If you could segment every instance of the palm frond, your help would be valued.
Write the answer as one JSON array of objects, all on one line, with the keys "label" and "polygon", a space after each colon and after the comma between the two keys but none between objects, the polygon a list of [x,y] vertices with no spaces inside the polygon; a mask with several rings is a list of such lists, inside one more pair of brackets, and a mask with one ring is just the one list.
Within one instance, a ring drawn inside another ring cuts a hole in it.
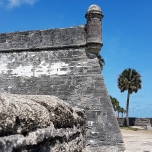
[{"label": "palm frond", "polygon": [[119,76],[118,79],[117,83],[118,81],[118,87],[122,93],[123,92],[126,90],[127,90],[131,93],[134,92],[136,93],[140,88],[141,90],[141,83],[142,83],[141,79],[141,75],[134,69],[128,68],[129,69],[125,69]]}]

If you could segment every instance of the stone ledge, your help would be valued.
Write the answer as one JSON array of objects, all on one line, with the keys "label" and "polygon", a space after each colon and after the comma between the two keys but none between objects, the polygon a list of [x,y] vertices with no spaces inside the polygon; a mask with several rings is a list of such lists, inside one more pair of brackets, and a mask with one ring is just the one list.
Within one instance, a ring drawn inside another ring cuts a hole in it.
[{"label": "stone ledge", "polygon": [[28,31],[22,32],[4,33],[0,34],[0,52],[15,51],[38,50],[45,50],[52,49],[52,50],[64,48],[68,48],[72,47],[72,48],[84,46],[86,45],[86,35],[85,26],[83,25],[81,26],[75,26],[77,27],[55,29],[43,30]]}]

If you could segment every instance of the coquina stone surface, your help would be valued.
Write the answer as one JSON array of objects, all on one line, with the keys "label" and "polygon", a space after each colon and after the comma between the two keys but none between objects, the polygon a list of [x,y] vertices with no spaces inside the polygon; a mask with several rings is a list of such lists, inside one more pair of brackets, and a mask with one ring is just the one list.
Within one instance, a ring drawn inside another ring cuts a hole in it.
[{"label": "coquina stone surface", "polygon": [[[110,100],[103,78],[97,57],[102,46],[102,20],[103,16],[100,7],[96,5],[91,5],[87,11],[86,16],[87,24],[85,25],[62,29],[54,29],[31,31],[8,33],[0,34],[0,93],[6,93],[27,95],[52,95],[58,97],[69,104],[73,107],[83,108],[86,113],[86,147],[90,149],[94,148],[93,152],[98,148],[105,146],[116,146],[122,150],[123,144],[123,140]],[[57,120],[53,123],[57,127],[70,127],[70,124],[75,124],[73,117],[67,114],[70,110],[68,110],[64,117],[70,117],[68,124],[64,122],[61,124],[62,119],[57,116],[51,114],[51,108],[46,111],[43,108],[49,107],[50,104],[38,98],[36,103],[32,98],[33,105],[30,108],[33,113],[23,113],[26,121],[26,114],[32,116],[37,126],[41,128],[45,126],[49,126],[47,119],[52,117],[52,120]],[[24,129],[22,129],[15,127],[14,131],[26,133],[29,128],[25,124],[20,122]],[[8,120],[1,120],[4,122],[13,123],[18,122],[18,118],[13,115],[11,120],[8,116]],[[43,105],[43,107],[36,116],[34,110],[37,105]],[[12,131],[12,127],[10,124],[7,130],[4,126],[4,131],[8,133]],[[40,118],[44,117],[39,113],[45,113],[49,116],[44,120]],[[28,109],[28,101],[31,100],[30,97],[26,98]],[[32,120],[29,119],[29,127]],[[64,109],[64,107],[59,107],[59,109]],[[81,125],[81,119],[79,121]],[[35,128],[33,125],[33,131]]]},{"label": "coquina stone surface", "polygon": [[73,108],[68,104],[56,97],[52,96],[42,95],[44,96],[36,95],[27,95],[5,94],[0,94],[0,125],[0,152],[4,152],[27,151],[44,152],[67,151],[74,151],[76,150],[80,152],[84,148],[85,138],[85,125],[84,110],[77,108]]}]

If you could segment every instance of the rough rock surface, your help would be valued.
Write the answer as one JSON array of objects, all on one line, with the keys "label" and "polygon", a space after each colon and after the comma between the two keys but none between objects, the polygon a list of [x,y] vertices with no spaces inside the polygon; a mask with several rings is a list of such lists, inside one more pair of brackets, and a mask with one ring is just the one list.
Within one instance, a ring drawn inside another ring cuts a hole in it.
[{"label": "rough rock surface", "polygon": [[27,95],[5,94],[0,94],[0,152],[25,151],[45,152],[63,151],[72,151],[76,150],[81,152],[84,146],[85,127],[84,110],[77,108],[72,108],[69,104],[64,102],[58,98],[54,96],[42,95],[44,96],[38,95]]}]

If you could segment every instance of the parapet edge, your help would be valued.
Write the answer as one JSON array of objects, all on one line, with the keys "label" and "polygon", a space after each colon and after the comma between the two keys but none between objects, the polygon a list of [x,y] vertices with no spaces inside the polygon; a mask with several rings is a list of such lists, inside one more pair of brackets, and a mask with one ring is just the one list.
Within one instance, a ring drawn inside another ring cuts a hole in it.
[{"label": "parapet edge", "polygon": [[47,50],[54,49],[70,48],[84,47],[86,44],[86,36],[85,25],[80,25],[82,26],[76,26],[74,27],[53,29],[41,30],[25,31],[21,32],[1,33],[0,34],[0,52],[4,52],[19,51],[23,51],[28,50],[26,51],[35,50]]}]

